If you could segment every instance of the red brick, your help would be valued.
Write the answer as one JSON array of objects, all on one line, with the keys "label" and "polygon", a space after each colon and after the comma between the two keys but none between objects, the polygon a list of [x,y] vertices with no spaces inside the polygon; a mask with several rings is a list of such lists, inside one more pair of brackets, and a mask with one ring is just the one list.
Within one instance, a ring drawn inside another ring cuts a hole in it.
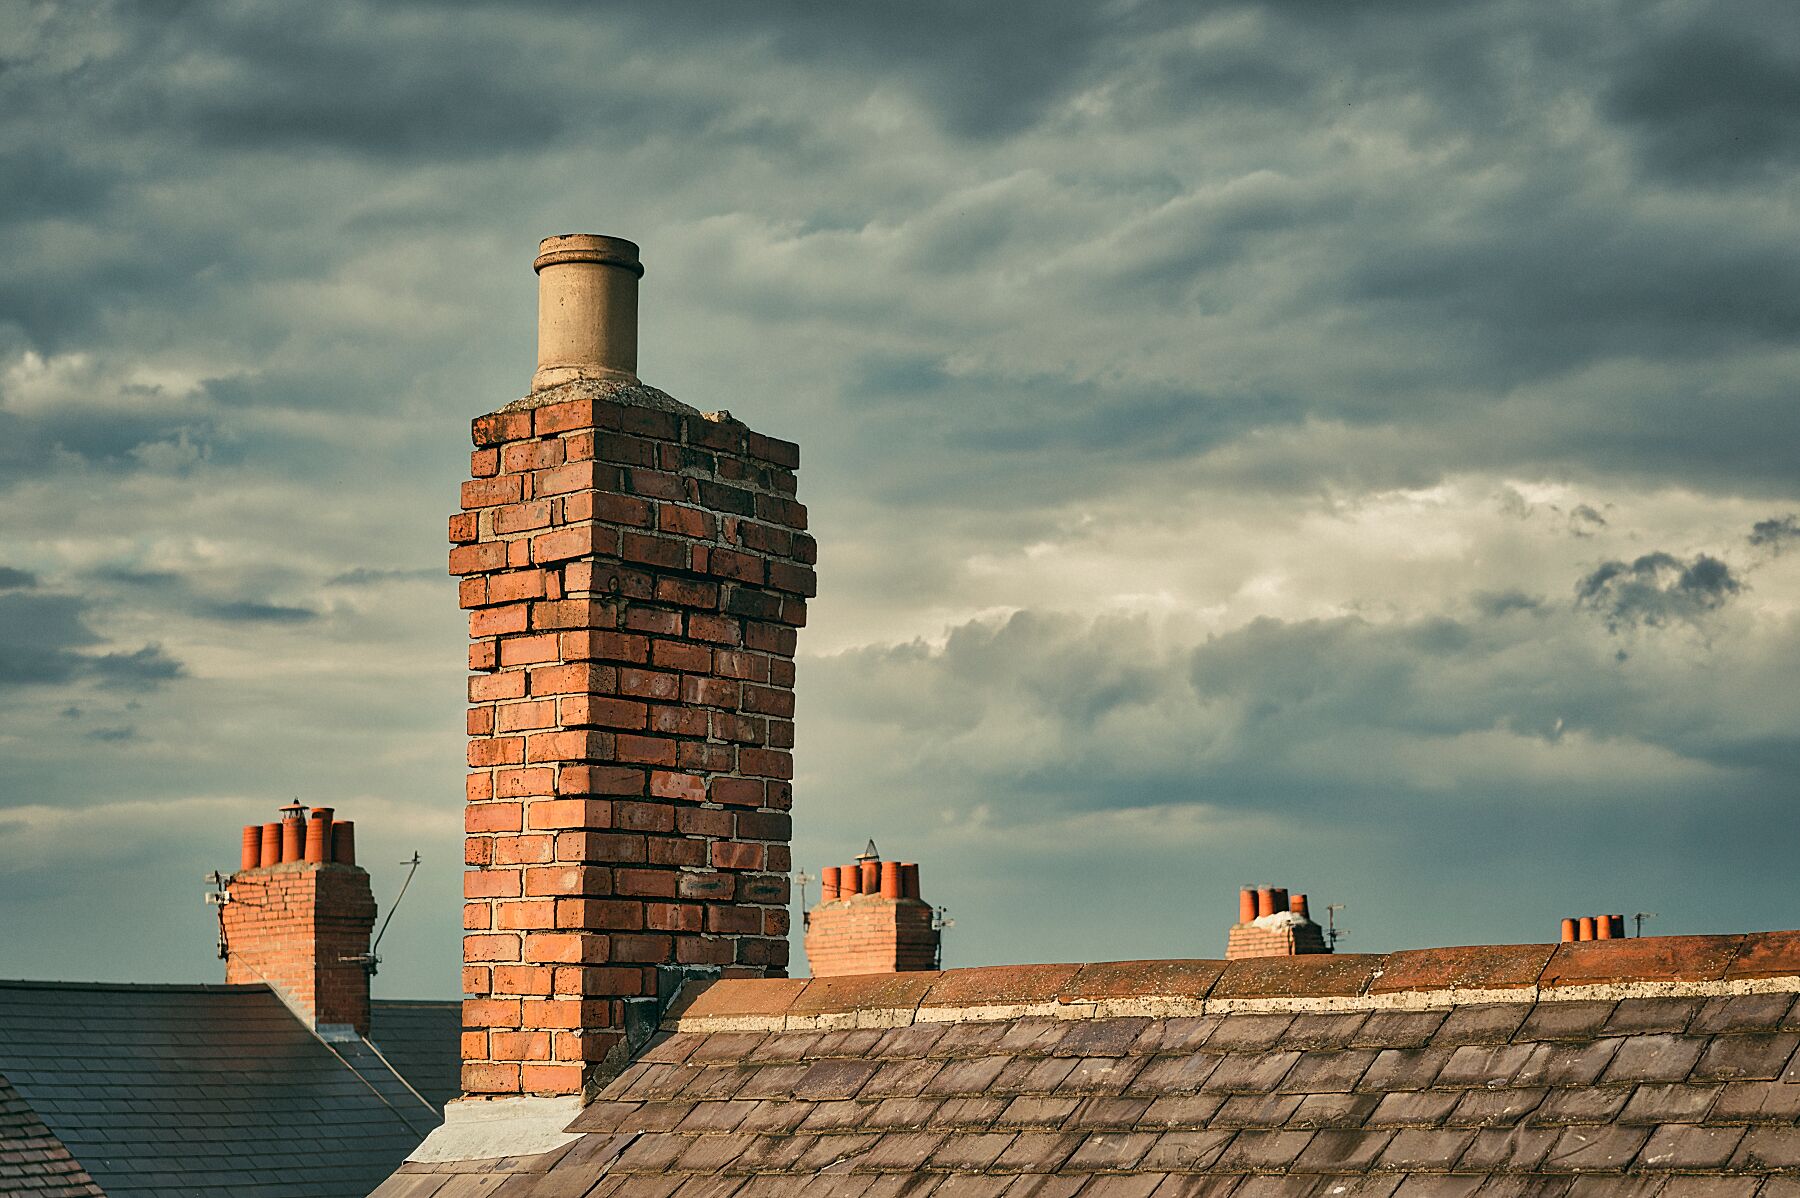
[{"label": "red brick", "polygon": [[550,503],[546,500],[535,500],[527,502],[510,504],[496,508],[493,516],[494,530],[498,535],[531,531],[550,527],[552,514]]},{"label": "red brick", "polygon": [[511,637],[502,641],[500,647],[500,663],[505,666],[537,664],[559,660],[557,635],[553,634],[543,634]]},{"label": "red brick", "polygon": [[469,678],[467,691],[469,702],[485,702],[522,697],[525,693],[526,676],[521,672],[505,672]]},{"label": "red brick", "polygon": [[649,657],[649,645],[646,638],[633,634],[594,630],[564,632],[560,636],[560,650],[564,660],[605,660],[643,664]]},{"label": "red brick", "polygon": [[657,527],[662,531],[700,539],[711,539],[717,535],[718,525],[716,517],[702,510],[663,503],[657,506]]},{"label": "red brick", "polygon": [[613,667],[579,662],[534,668],[529,671],[529,690],[532,695],[556,695],[594,693],[608,694],[616,688],[616,673]]},{"label": "red brick", "polygon": [[516,502],[520,500],[522,479],[517,475],[500,475],[495,477],[471,479],[461,485],[461,505],[465,510]]},{"label": "red brick", "polygon": [[602,760],[613,753],[610,734],[586,730],[564,730],[531,734],[527,739],[526,758],[533,762]]},{"label": "red brick", "polygon": [[703,802],[706,798],[706,781],[694,775],[661,770],[651,770],[649,786],[651,796],[679,799],[694,802]]},{"label": "red brick", "polygon": [[711,846],[711,862],[716,868],[738,870],[754,870],[763,868],[765,854],[763,845],[731,842],[714,842]]},{"label": "red brick", "polygon": [[546,574],[543,570],[531,569],[508,572],[489,576],[488,581],[489,602],[498,603],[543,598],[546,593]]},{"label": "red brick", "polygon": [[738,764],[741,772],[748,775],[768,778],[789,779],[793,777],[792,755],[784,751],[752,748],[740,749],[738,756]]},{"label": "red brick", "polygon": [[713,778],[709,784],[710,796],[714,802],[731,805],[759,807],[763,804],[765,790],[763,781],[740,778]]},{"label": "red brick", "polygon": [[619,761],[657,765],[676,765],[675,742],[661,738],[622,733],[615,736],[615,753]]},{"label": "red brick", "polygon": [[576,694],[559,699],[560,719],[565,726],[641,729],[646,725],[647,711],[645,704],[632,701],[585,694]]},{"label": "red brick", "polygon": [[460,512],[448,517],[448,539],[454,544],[464,544],[475,541],[478,536],[478,514],[473,512]]},{"label": "red brick", "polygon": [[515,802],[470,804],[465,810],[465,831],[470,834],[501,832],[518,832],[521,828],[522,813],[519,804]]},{"label": "red brick", "polygon": [[589,764],[564,766],[558,776],[558,793],[566,795],[586,795],[595,794],[628,796],[645,794],[646,781],[644,771],[627,767]]},{"label": "red brick", "polygon": [[559,561],[601,553],[610,554],[616,552],[616,533],[602,526],[582,525],[534,535],[530,540],[530,560],[538,563]]},{"label": "red brick", "polygon": [[512,934],[479,933],[464,936],[464,961],[482,961],[491,962],[519,960],[519,936]]},{"label": "red brick", "polygon": [[588,828],[605,828],[611,826],[612,818],[611,804],[603,800],[577,799],[538,800],[529,804],[529,826],[535,829]]},{"label": "red brick", "polygon": [[530,436],[532,424],[530,411],[515,410],[494,412],[477,418],[472,422],[472,436],[476,446],[493,446],[507,441],[520,440]]},{"label": "red brick", "polygon": [[624,668],[618,671],[618,683],[619,693],[641,698],[664,700],[673,700],[680,695],[680,679],[678,675],[645,670]]},{"label": "red brick", "polygon": [[508,560],[505,543],[495,542],[459,545],[451,549],[449,556],[449,574],[460,575],[491,572],[503,568]]},{"label": "red brick", "polygon": [[524,739],[516,737],[473,738],[468,745],[468,764],[475,767],[520,764],[523,760]]},{"label": "red brick", "polygon": [[[553,927],[555,922],[555,903],[548,898],[498,904],[496,908],[496,926],[501,929],[520,930],[532,930]],[[527,953],[531,937],[527,937]]]}]

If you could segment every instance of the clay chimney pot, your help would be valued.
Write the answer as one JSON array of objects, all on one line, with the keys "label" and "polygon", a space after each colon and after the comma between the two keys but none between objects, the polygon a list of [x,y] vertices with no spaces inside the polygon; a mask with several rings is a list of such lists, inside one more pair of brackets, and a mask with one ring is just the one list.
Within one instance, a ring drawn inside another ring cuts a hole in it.
[{"label": "clay chimney pot", "polygon": [[330,859],[335,862],[347,865],[354,865],[356,860],[355,852],[354,821],[332,821],[332,841]]},{"label": "clay chimney pot", "polygon": [[917,863],[902,863],[903,896],[908,899],[915,900],[921,900],[922,896],[919,872],[919,867]]},{"label": "clay chimney pot", "polygon": [[1560,940],[1565,943],[1577,941],[1578,935],[1578,924],[1574,918],[1562,918],[1561,923],[1561,929]]},{"label": "clay chimney pot", "polygon": [[245,825],[242,830],[242,837],[240,863],[240,870],[256,869],[260,863],[262,830],[260,825]]},{"label": "clay chimney pot", "polygon": [[880,868],[880,894],[885,899],[897,900],[904,897],[903,871],[900,862],[882,862]]},{"label": "clay chimney pot", "polygon": [[1243,924],[1253,921],[1257,916],[1257,894],[1255,890],[1250,888],[1240,889],[1239,902],[1238,923]]},{"label": "clay chimney pot", "polygon": [[536,392],[580,379],[637,381],[637,284],[643,273],[638,246],[627,240],[599,235],[573,234],[543,239],[534,265],[539,281],[538,360],[531,387]]},{"label": "clay chimney pot", "polygon": [[271,866],[280,863],[282,852],[282,824],[278,822],[271,822],[261,825],[261,841],[259,857],[260,866]]},{"label": "clay chimney pot", "polygon": [[839,894],[840,880],[840,872],[839,867],[823,867],[821,874],[821,881],[822,887],[821,902],[828,902],[836,900]]},{"label": "clay chimney pot", "polygon": [[1260,917],[1274,914],[1276,910],[1275,903],[1275,889],[1270,887],[1259,887],[1256,892],[1257,907],[1256,914]]},{"label": "clay chimney pot", "polygon": [[1578,937],[1580,941],[1590,941],[1596,939],[1596,929],[1594,917],[1580,917],[1578,928]]}]

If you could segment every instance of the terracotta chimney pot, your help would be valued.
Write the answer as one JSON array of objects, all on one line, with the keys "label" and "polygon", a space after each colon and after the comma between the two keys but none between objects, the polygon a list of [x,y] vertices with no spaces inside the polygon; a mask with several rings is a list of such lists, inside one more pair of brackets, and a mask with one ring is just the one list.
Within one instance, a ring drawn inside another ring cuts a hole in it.
[{"label": "terracotta chimney pot", "polygon": [[839,897],[840,879],[840,872],[839,867],[823,867],[821,874],[821,880],[822,888],[821,901],[826,902],[834,901]]},{"label": "terracotta chimney pot", "polygon": [[1242,924],[1252,922],[1257,916],[1258,907],[1256,890],[1249,888],[1240,889],[1239,902],[1238,923]]},{"label": "terracotta chimney pot", "polygon": [[1596,939],[1596,926],[1594,916],[1580,917],[1579,924],[1579,941],[1590,941]]},{"label": "terracotta chimney pot", "polygon": [[880,869],[880,893],[883,898],[897,900],[904,896],[903,870],[900,862],[882,862]]},{"label": "terracotta chimney pot", "polygon": [[918,863],[902,863],[903,896],[908,899],[915,900],[922,900],[921,887]]},{"label": "terracotta chimney pot", "polygon": [[882,863],[878,861],[865,861],[861,863],[860,893],[873,895],[881,892],[881,869]]},{"label": "terracotta chimney pot", "polygon": [[354,831],[354,821],[334,821],[332,825],[332,843],[330,857],[332,861],[347,865],[354,865],[356,861]]},{"label": "terracotta chimney pot", "polygon": [[260,863],[261,825],[245,825],[242,830],[240,870],[256,869]]},{"label": "terracotta chimney pot", "polygon": [[841,867],[840,878],[840,895],[845,898],[862,893],[862,871],[859,865],[854,864]]},{"label": "terracotta chimney pot", "polygon": [[280,859],[282,863],[296,862],[304,859],[305,821],[298,817],[285,817],[281,822],[281,854]]},{"label": "terracotta chimney pot", "polygon": [[280,822],[272,822],[261,825],[261,842],[259,856],[259,864],[265,867],[277,864],[281,861],[282,845],[282,826]]},{"label": "terracotta chimney pot", "polygon": [[539,281],[538,361],[531,388],[536,392],[581,379],[637,381],[637,327],[638,281],[643,274],[638,245],[623,239],[598,235],[575,234],[544,238],[534,265]]},{"label": "terracotta chimney pot", "polygon": [[1256,892],[1257,907],[1256,911],[1257,917],[1275,914],[1275,890],[1270,887],[1259,887]]},{"label": "terracotta chimney pot", "polygon": [[1301,894],[1290,896],[1289,910],[1294,914],[1304,919],[1310,919],[1307,895]]},{"label": "terracotta chimney pot", "polygon": [[1573,918],[1562,918],[1561,923],[1561,931],[1560,938],[1563,943],[1574,942],[1578,939],[1578,922]]}]

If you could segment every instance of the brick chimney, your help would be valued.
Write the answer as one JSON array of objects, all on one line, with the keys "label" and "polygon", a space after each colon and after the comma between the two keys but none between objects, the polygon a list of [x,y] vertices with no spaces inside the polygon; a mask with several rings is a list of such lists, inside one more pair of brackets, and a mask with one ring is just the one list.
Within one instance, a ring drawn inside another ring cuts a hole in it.
[{"label": "brick chimney", "polygon": [[873,841],[855,863],[822,870],[822,901],[806,915],[805,948],[811,974],[817,977],[930,970],[939,967],[939,935],[930,905],[922,901],[917,864],[881,861]]},{"label": "brick chimney", "polygon": [[1285,888],[1261,887],[1241,889],[1238,921],[1230,928],[1226,959],[1331,953],[1322,928],[1311,920],[1307,896],[1303,894],[1289,895]]},{"label": "brick chimney", "polygon": [[228,983],[266,983],[310,1027],[322,1034],[368,1034],[370,1017],[369,951],[376,910],[367,873],[355,864],[352,822],[334,820],[331,808],[307,808],[297,803],[282,809],[281,821],[244,827],[239,870],[229,879],[221,913],[221,947]]},{"label": "brick chimney", "polygon": [[672,969],[703,968],[738,977],[786,974],[795,636],[814,586],[815,547],[795,492],[798,446],[755,433],[723,411],[704,415],[636,379],[637,245],[617,238],[577,235],[545,239],[539,251],[539,356],[531,394],[473,422],[472,477],[450,522],[451,566],[470,616],[464,971],[463,1089],[468,1096],[583,1095],[604,1080],[623,1057],[625,1000],[655,996]]}]

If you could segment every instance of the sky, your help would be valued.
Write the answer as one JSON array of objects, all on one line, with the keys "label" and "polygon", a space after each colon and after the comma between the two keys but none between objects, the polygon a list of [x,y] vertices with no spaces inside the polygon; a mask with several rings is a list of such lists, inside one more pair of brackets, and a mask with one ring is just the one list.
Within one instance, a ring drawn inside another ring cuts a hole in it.
[{"label": "sky", "polygon": [[424,862],[382,945],[378,997],[447,997],[457,992],[464,623],[444,558],[472,418],[523,394],[533,365],[535,243],[550,233],[605,232],[643,247],[641,377],[683,400],[803,444],[801,487],[820,546],[820,593],[799,643],[795,863],[815,873],[863,847],[921,863],[924,897],[948,909],[945,964],[1221,955],[1240,884],[1273,883],[1339,905],[1345,952],[1554,938],[1563,915],[1652,912],[1648,933],[1800,927],[1800,403],[1800,27],[1788,2],[1163,3],[1110,0],[873,3],[18,2],[0,17],[0,977],[218,981],[203,875],[235,864],[239,829],[296,797],[351,819],[385,913],[416,849]]}]

